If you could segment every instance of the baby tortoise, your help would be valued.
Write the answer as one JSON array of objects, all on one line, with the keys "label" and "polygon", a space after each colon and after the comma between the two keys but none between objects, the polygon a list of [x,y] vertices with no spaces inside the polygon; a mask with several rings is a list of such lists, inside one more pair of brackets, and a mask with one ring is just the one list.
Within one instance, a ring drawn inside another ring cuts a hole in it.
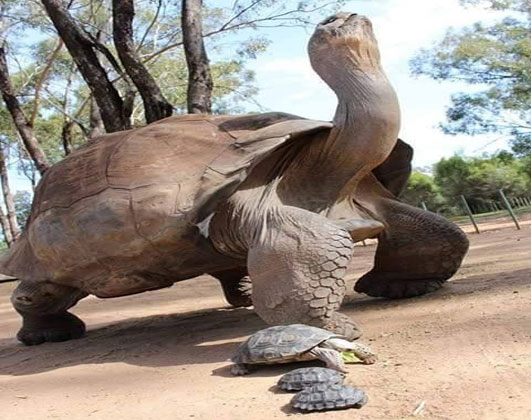
[{"label": "baby tortoise", "polygon": [[368,398],[364,391],[360,389],[340,384],[332,384],[320,383],[304,389],[295,395],[291,401],[291,405],[295,408],[304,411],[317,411],[332,410],[352,408],[360,408],[368,402]]},{"label": "baby tortoise", "polygon": [[365,364],[372,364],[377,359],[368,346],[360,343],[348,341],[346,338],[320,328],[301,324],[291,324],[293,325],[276,326],[260,330],[249,337],[247,341],[241,344],[230,359],[234,364],[231,368],[232,375],[244,375],[249,373],[247,366],[252,365],[286,363],[319,359],[326,363],[326,367],[342,372],[347,372],[343,356],[349,357],[353,355]]},{"label": "baby tortoise", "polygon": [[285,374],[279,379],[278,386],[285,391],[299,391],[317,384],[342,384],[345,377],[343,373],[331,369],[320,367],[309,367],[307,368],[299,368]]}]

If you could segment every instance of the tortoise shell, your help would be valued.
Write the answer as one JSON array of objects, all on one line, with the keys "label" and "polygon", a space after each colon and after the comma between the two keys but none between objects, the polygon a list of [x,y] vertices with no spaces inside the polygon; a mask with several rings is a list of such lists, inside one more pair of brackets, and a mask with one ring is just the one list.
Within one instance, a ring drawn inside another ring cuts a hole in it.
[{"label": "tortoise shell", "polygon": [[338,337],[337,335],[326,330],[319,328],[301,324],[293,324],[291,325],[270,327],[259,331],[250,336],[246,342],[242,343],[234,354],[231,359],[234,363],[241,364],[256,364],[285,363],[300,360],[305,360],[304,354],[326,340],[333,337]]},{"label": "tortoise shell", "polygon": [[340,384],[331,384],[321,383],[305,389],[296,394],[292,399],[290,404],[295,408],[304,411],[319,411],[340,409],[353,408],[360,408],[368,402],[368,398],[363,390],[356,388]]},{"label": "tortoise shell", "polygon": [[[233,266],[236,261],[215,251],[211,243],[201,235],[199,225],[226,199],[235,191],[260,161],[283,148],[305,143],[309,135],[327,136],[332,123],[308,120],[286,113],[268,113],[258,115],[236,116],[192,115],[170,117],[140,128],[98,137],[47,170],[37,186],[30,216],[23,233],[0,260],[0,272],[24,280],[59,283],[101,297],[114,297],[167,287],[178,281]],[[385,185],[401,171],[403,159],[395,159],[392,152],[379,178]]]},{"label": "tortoise shell", "polygon": [[309,367],[307,368],[299,368],[285,374],[279,379],[278,386],[282,389],[288,391],[299,391],[317,384],[323,383],[326,384],[342,384],[345,377],[346,376],[342,373],[332,369],[320,367]]},{"label": "tortoise shell", "polygon": [[[201,197],[215,195],[214,202],[221,200],[226,196],[213,194],[221,181],[204,177],[211,165],[222,157],[211,172],[215,172],[222,165],[240,169],[240,181],[246,177],[250,159],[260,159],[291,138],[284,137],[263,143],[251,137],[252,145],[245,144],[245,138],[255,132],[279,123],[312,124],[310,120],[283,113],[269,113],[260,115],[238,116],[190,115],[170,117],[137,129],[105,135],[91,141],[56,164],[44,174],[36,190],[31,212],[24,232],[0,262],[0,272],[30,281],[49,281],[77,288],[100,297],[120,296],[168,286],[179,280],[193,277],[219,267],[221,258],[201,236],[190,216],[196,210],[198,192]],[[225,193],[230,194],[237,186],[233,181]],[[240,168],[242,158],[247,166]]]}]

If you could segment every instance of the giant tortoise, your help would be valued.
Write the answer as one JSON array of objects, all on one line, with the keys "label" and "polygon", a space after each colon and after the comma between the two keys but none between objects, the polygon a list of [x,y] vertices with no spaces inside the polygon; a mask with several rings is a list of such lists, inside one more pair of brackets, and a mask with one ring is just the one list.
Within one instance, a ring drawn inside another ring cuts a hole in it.
[{"label": "giant tortoise", "polygon": [[67,310],[88,294],[108,298],[158,289],[208,272],[221,280],[228,297],[237,304],[249,304],[246,294],[239,295],[239,280],[248,274],[252,280],[252,303],[257,314],[269,325],[300,323],[321,327],[354,340],[361,332],[350,318],[337,312],[346,291],[344,275],[356,241],[376,236],[379,242],[373,269],[359,280],[355,289],[372,296],[407,297],[435,290],[457,270],[467,249],[467,239],[457,226],[436,215],[410,206],[396,199],[410,172],[411,148],[397,139],[399,128],[399,109],[396,95],[381,67],[379,52],[370,21],[366,17],[342,12],[318,24],[308,48],[312,67],[335,92],[339,101],[333,122],[315,121],[281,113],[241,116],[192,115],[171,117],[137,129],[106,135],[87,144],[48,170],[39,183],[26,229],[0,263],[1,272],[21,279],[11,301],[24,320],[17,338],[28,345],[82,336],[85,324]]}]

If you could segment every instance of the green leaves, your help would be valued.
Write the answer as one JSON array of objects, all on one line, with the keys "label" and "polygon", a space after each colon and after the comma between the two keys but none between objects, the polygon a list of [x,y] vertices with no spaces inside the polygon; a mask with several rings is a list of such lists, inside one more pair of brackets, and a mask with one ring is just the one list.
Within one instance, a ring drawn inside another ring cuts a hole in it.
[{"label": "green leaves", "polygon": [[342,352],[341,355],[344,363],[351,364],[358,363],[362,363],[362,360],[357,357],[354,352]]},{"label": "green leaves", "polygon": [[474,135],[492,132],[504,134],[515,139],[529,139],[531,134],[531,45],[530,2],[525,0],[462,0],[465,5],[484,6],[498,10],[510,10],[529,13],[525,15],[514,13],[500,22],[487,26],[478,22],[470,28],[458,30],[449,30],[443,39],[429,49],[422,49],[410,62],[411,72],[415,75],[425,75],[436,80],[461,81],[481,86],[473,92],[461,92],[452,96],[452,104],[446,111],[447,120],[439,126],[445,133],[452,134],[464,133]]},{"label": "green leaves", "polygon": [[458,155],[442,159],[434,165],[434,171],[433,176],[417,172],[412,173],[405,191],[401,197],[405,201],[418,207],[423,200],[429,210],[450,215],[461,213],[459,206],[461,194],[466,196],[468,202],[473,208],[492,201],[498,201],[497,191],[502,188],[509,197],[527,196],[531,187],[531,156],[521,159],[508,152],[503,151],[490,156],[469,158]]}]

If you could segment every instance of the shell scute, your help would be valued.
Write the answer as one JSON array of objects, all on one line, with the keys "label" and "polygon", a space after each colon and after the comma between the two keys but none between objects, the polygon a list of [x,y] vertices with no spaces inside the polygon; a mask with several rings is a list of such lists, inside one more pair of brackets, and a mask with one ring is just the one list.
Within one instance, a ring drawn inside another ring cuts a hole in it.
[{"label": "shell scute", "polygon": [[282,389],[288,391],[298,391],[320,383],[334,384],[339,383],[339,384],[343,383],[345,375],[342,373],[332,369],[320,367],[309,367],[305,368],[299,368],[287,373],[280,378],[277,385]]},{"label": "shell scute", "polygon": [[353,387],[340,384],[334,384],[320,383],[304,389],[294,396],[291,402],[293,407],[304,411],[320,411],[326,409],[332,410],[333,409],[360,408],[367,403],[368,399],[364,391],[358,388]]},{"label": "shell scute", "polygon": [[237,363],[264,363],[276,361],[284,361],[297,360],[298,356],[307,352],[329,338],[337,336],[327,330],[301,324],[292,324],[294,325],[276,326],[261,330],[250,336],[246,342],[242,343],[231,359]]}]

